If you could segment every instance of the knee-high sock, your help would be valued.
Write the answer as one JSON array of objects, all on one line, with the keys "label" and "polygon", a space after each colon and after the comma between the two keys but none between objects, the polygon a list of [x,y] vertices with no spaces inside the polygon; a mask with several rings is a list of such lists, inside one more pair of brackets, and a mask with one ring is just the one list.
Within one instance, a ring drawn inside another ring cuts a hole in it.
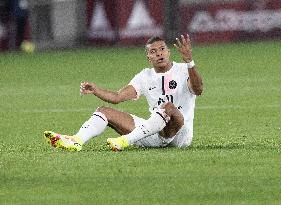
[{"label": "knee-high sock", "polygon": [[132,132],[126,135],[123,136],[126,138],[127,138],[129,144],[133,144],[137,141],[148,136],[156,133],[162,130],[166,125],[169,120],[169,117],[165,114],[163,110],[159,110],[151,114],[150,118],[140,125],[135,128]]},{"label": "knee-high sock", "polygon": [[101,134],[105,129],[108,123],[106,116],[103,113],[99,112],[94,112],[90,119],[85,122],[81,127],[77,134],[75,135],[79,136],[83,144],[93,137],[94,137]]}]

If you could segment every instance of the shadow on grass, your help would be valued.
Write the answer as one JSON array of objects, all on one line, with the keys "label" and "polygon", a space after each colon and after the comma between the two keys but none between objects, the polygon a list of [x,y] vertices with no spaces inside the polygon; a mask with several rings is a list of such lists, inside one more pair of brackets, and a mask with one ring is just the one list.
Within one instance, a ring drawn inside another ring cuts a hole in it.
[{"label": "shadow on grass", "polygon": [[244,144],[236,143],[226,143],[222,144],[195,144],[190,147],[190,149],[208,150],[215,149],[221,149],[228,150],[237,149],[241,149],[245,148],[245,145]]},{"label": "shadow on grass", "polygon": [[[140,152],[152,150],[157,151],[165,151],[165,152],[169,151],[182,150],[182,151],[195,150],[224,150],[241,149],[245,148],[245,145],[240,143],[207,143],[205,144],[193,144],[190,146],[185,148],[167,147],[155,148],[151,148],[139,147],[133,146],[126,148],[125,152]],[[83,152],[113,152],[105,145],[96,144],[92,144],[89,146],[85,147],[85,149],[83,149]]]}]

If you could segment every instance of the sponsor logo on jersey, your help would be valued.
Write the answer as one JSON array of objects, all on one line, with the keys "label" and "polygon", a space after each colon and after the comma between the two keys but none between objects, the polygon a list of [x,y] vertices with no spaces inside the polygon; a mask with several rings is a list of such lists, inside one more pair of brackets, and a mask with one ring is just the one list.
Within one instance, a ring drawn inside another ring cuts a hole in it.
[{"label": "sponsor logo on jersey", "polygon": [[156,88],[156,86],[152,86],[154,87],[149,87],[149,90],[152,90]]}]

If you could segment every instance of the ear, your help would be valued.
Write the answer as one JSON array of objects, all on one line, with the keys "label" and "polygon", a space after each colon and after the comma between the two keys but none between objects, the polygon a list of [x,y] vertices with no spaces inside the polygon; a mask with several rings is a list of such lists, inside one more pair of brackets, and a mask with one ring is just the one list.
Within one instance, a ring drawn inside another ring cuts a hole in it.
[{"label": "ear", "polygon": [[169,47],[168,50],[168,55],[170,58],[171,53]]}]

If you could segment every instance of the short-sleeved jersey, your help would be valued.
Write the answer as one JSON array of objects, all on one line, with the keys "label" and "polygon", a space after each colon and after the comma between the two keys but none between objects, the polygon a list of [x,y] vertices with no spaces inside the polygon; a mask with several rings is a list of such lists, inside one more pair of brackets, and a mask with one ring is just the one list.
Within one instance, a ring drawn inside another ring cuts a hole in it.
[{"label": "short-sleeved jersey", "polygon": [[172,68],[168,71],[164,73],[156,73],[154,68],[145,68],[133,78],[129,84],[135,88],[138,98],[141,94],[145,96],[149,105],[149,111],[151,112],[162,104],[166,102],[172,102],[180,111],[184,115],[185,125],[188,127],[192,134],[193,128],[193,120],[194,116],[195,100],[196,96],[189,89],[187,83],[189,76],[187,66],[186,64],[173,62]]}]

